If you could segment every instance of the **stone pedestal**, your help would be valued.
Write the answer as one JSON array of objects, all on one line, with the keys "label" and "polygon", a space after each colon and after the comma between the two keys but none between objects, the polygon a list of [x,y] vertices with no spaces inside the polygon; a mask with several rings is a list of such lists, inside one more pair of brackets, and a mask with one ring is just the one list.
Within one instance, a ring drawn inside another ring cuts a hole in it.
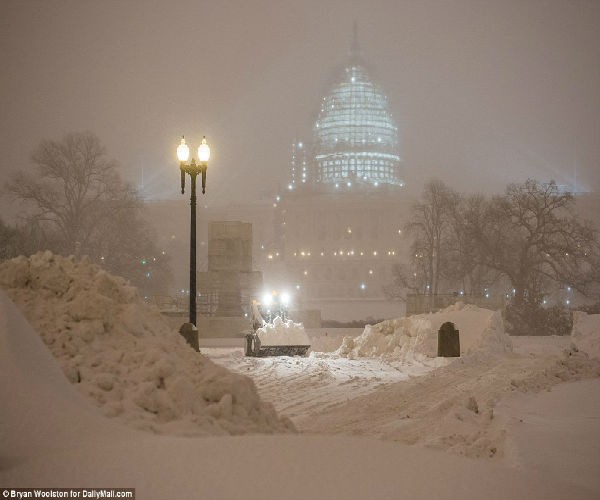
[{"label": "stone pedestal", "polygon": [[184,323],[181,327],[179,331],[186,341],[195,351],[199,351],[199,344],[198,329],[191,323]]}]

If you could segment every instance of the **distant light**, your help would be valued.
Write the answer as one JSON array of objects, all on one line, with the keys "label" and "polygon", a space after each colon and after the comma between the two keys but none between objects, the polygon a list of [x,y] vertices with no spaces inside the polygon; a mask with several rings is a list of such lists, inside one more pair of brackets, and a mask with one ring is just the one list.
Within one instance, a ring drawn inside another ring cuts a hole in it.
[{"label": "distant light", "polygon": [[272,295],[269,293],[264,293],[263,296],[262,300],[264,305],[266,306],[270,306],[272,303],[272,299],[273,301]]},{"label": "distant light", "polygon": [[296,286],[297,291],[298,290],[300,289],[300,285],[298,283]]},{"label": "distant light", "polygon": [[289,305],[290,301],[290,297],[289,293],[285,292],[281,294],[281,303],[285,306]]},{"label": "distant light", "polygon": [[293,185],[292,184],[288,184],[288,190],[292,190],[293,189]]},{"label": "distant light", "polygon": [[366,289],[366,285],[365,283],[361,283],[360,286],[361,289],[364,290]]}]

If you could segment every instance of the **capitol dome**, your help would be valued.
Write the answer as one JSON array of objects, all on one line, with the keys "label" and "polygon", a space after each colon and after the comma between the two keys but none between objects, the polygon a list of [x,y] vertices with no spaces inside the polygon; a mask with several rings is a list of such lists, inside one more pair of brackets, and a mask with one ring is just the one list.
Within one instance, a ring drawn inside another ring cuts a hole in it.
[{"label": "capitol dome", "polygon": [[313,128],[314,162],[315,182],[325,184],[349,183],[355,181],[373,185],[388,184],[403,186],[404,184],[400,177],[400,161],[398,137],[398,128],[388,108],[387,98],[371,80],[367,71],[358,57],[352,57],[333,88],[322,100],[320,112]]}]

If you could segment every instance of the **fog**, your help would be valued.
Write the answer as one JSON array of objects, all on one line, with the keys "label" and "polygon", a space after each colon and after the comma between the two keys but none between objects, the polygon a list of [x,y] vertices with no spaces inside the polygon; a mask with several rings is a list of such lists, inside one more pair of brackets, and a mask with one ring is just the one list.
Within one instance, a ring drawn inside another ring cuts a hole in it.
[{"label": "fog", "polygon": [[179,171],[174,152],[181,134],[185,134],[193,150],[206,134],[212,150],[205,204],[249,202],[272,193],[287,182],[290,145],[295,137],[310,140],[311,127],[319,108],[319,101],[349,52],[353,21],[357,22],[361,48],[374,77],[387,94],[394,117],[400,125],[400,139],[407,190],[416,193],[433,175],[462,191],[501,191],[506,183],[534,177],[542,181],[552,179],[584,191],[599,191],[600,175],[600,3],[593,1],[419,1],[235,1],[219,2],[197,1],[62,1],[42,2],[5,0],[0,4],[1,84],[0,147],[2,151],[0,181],[2,185],[11,169],[31,169],[30,152],[43,139],[59,139],[68,131],[93,130],[121,165],[123,177],[141,188],[148,200],[179,196]]}]

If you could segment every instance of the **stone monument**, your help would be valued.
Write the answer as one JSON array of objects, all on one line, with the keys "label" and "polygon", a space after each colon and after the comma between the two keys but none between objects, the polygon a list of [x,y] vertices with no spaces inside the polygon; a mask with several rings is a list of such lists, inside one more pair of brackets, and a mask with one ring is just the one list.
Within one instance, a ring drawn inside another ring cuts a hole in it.
[{"label": "stone monument", "polygon": [[203,335],[220,337],[243,336],[243,330],[249,328],[249,305],[252,298],[256,298],[262,288],[262,272],[252,270],[252,224],[238,221],[209,222],[208,231],[208,271],[198,273],[197,280],[201,303],[206,299],[206,317],[201,318],[202,323],[209,323],[199,328]]}]

